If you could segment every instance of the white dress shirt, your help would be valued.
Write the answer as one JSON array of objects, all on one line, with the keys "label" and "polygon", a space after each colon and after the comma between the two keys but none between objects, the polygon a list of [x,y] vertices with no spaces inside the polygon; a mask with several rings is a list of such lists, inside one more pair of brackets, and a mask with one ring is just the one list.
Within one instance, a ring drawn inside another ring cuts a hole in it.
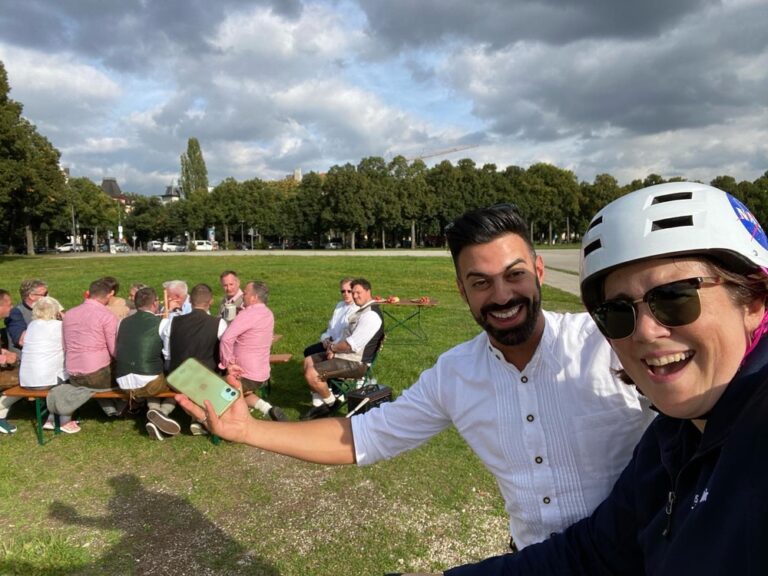
[{"label": "white dress shirt", "polygon": [[320,337],[320,342],[330,339],[334,342],[339,342],[342,338],[343,332],[348,320],[349,315],[356,311],[359,307],[353,302],[348,304],[342,299],[336,306],[327,327],[325,331]]},{"label": "white dress shirt", "polygon": [[484,333],[442,354],[434,366],[422,373],[418,381],[394,401],[351,419],[357,463],[366,465],[416,447],[452,424],[497,479],[510,519],[510,532],[519,548],[541,541],[591,513],[608,494],[615,480],[630,459],[634,446],[655,415],[634,388],[620,382],[612,372],[620,363],[587,314],[561,314],[544,312],[545,328],[541,341],[530,363],[521,371],[508,363]]}]

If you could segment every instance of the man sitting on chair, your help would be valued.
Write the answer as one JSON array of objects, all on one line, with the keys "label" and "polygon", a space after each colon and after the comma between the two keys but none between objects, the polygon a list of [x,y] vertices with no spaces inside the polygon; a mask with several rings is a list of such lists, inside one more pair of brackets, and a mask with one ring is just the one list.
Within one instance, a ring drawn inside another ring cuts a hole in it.
[{"label": "man sitting on chair", "polygon": [[336,398],[329,388],[327,381],[332,378],[360,378],[364,376],[378,344],[383,334],[383,320],[379,309],[371,295],[371,285],[367,280],[361,278],[351,281],[353,302],[360,308],[349,316],[341,340],[330,343],[325,353],[317,353],[304,359],[304,375],[313,394],[312,408],[302,416],[302,420],[310,420],[330,416],[338,406]]},{"label": "man sitting on chair", "polygon": [[349,316],[358,309],[352,298],[352,278],[343,278],[340,282],[340,289],[341,299],[337,304],[329,321],[326,329],[320,337],[320,341],[305,348],[304,353],[305,358],[317,353],[324,353],[332,342],[336,341],[340,341]]}]

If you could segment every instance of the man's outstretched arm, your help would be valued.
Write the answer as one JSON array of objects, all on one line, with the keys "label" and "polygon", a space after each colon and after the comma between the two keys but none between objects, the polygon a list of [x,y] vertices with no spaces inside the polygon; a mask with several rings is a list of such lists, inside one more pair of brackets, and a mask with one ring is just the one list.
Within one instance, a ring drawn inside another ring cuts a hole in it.
[{"label": "man's outstretched arm", "polygon": [[[356,462],[351,423],[348,418],[329,418],[303,422],[277,422],[255,419],[251,416],[247,405],[242,396],[219,418],[208,401],[203,409],[181,394],[175,397],[179,405],[194,419],[203,423],[210,432],[224,439],[250,445],[258,448],[312,462],[323,464],[351,464]],[[239,389],[240,385],[233,377],[227,377],[228,384]]]}]

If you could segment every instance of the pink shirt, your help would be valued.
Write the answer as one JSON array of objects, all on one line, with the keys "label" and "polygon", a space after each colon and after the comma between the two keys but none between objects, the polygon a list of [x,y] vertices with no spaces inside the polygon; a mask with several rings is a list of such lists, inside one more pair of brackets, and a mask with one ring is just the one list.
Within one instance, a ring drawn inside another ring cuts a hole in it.
[{"label": "pink shirt", "polygon": [[259,303],[247,307],[238,314],[225,331],[220,340],[220,357],[221,367],[225,368],[232,364],[238,364],[244,371],[243,376],[251,380],[262,382],[266,381],[270,376],[270,367],[269,358],[274,329],[274,315],[265,304]]},{"label": "pink shirt", "polygon": [[117,318],[106,307],[95,300],[87,299],[80,305],[71,309],[64,314],[63,321],[63,337],[66,369],[71,374],[79,375],[92,373],[110,364],[115,355],[115,345],[118,322]]}]

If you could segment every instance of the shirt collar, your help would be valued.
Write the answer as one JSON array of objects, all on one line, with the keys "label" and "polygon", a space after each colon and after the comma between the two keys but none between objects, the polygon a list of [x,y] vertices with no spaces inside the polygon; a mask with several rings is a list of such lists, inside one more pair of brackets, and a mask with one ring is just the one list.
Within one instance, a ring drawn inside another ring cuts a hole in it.
[{"label": "shirt collar", "polygon": [[[542,362],[550,366],[558,372],[562,369],[562,359],[555,353],[555,349],[557,342],[557,334],[547,314],[542,311],[544,319],[544,330],[540,341],[531,359],[525,367],[522,372],[528,372],[535,369]],[[516,367],[510,363],[508,363],[504,357],[503,352],[493,345],[487,333],[483,332],[488,352],[506,364],[509,367],[517,371]]]}]

